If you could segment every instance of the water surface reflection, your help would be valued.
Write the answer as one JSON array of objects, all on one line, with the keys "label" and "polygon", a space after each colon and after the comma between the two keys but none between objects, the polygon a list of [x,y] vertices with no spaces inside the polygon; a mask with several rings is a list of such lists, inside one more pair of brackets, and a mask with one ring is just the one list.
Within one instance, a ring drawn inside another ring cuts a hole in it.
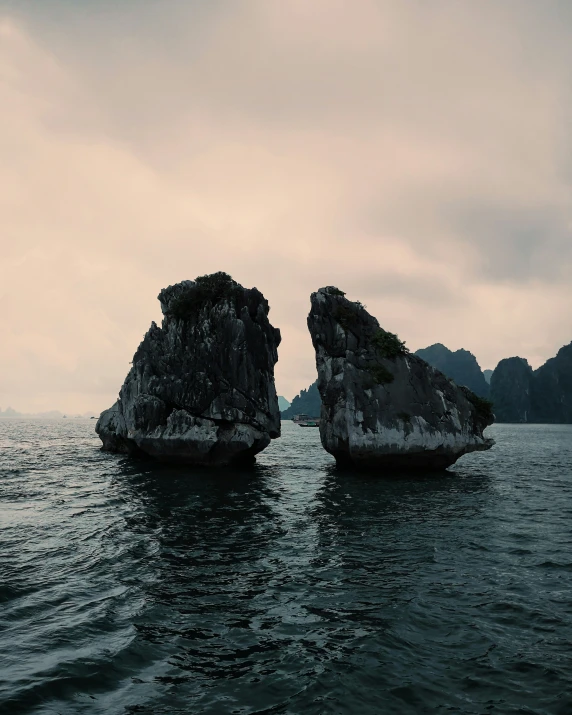
[{"label": "water surface reflection", "polygon": [[5,503],[0,562],[5,574],[0,622],[0,697],[10,713],[72,714],[273,713],[426,713],[443,709],[463,713],[569,712],[570,705],[571,575],[572,450],[569,429],[495,427],[496,449],[460,460],[453,473],[381,479],[337,469],[320,446],[317,432],[285,424],[284,436],[260,455],[257,466],[241,470],[195,470],[134,462],[99,452],[96,441],[81,424],[11,426],[0,457],[0,491]]}]

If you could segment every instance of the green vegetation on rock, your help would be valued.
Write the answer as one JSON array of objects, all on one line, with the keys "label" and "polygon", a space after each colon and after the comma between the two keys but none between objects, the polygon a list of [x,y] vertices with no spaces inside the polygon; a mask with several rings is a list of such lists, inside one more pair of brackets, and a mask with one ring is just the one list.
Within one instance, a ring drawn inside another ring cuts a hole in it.
[{"label": "green vegetation on rock", "polygon": [[356,322],[356,311],[352,309],[349,305],[345,304],[341,304],[336,307],[334,313],[334,317],[337,321],[345,330],[349,330]]},{"label": "green vegetation on rock", "polygon": [[236,298],[238,294],[243,292],[238,283],[228,274],[223,271],[208,275],[200,276],[195,279],[194,284],[190,286],[175,299],[174,299],[169,307],[169,315],[178,319],[186,319],[195,315],[206,305],[214,306],[222,300]]},{"label": "green vegetation on rock", "polygon": [[371,341],[377,353],[380,357],[392,359],[409,352],[405,345],[405,342],[400,340],[397,335],[379,328],[375,333]]}]

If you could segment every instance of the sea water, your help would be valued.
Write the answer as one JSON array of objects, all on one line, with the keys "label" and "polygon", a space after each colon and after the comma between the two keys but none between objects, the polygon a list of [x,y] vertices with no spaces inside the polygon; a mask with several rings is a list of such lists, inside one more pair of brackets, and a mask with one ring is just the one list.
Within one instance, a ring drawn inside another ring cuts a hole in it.
[{"label": "sea water", "polygon": [[194,469],[156,465],[102,452],[91,420],[1,420],[0,428],[0,713],[162,714],[347,713],[572,713],[572,426],[496,425],[487,431],[498,443],[490,452],[468,455],[442,475],[379,477],[338,469],[321,447],[318,430],[283,422],[283,437],[273,442],[251,469]]}]

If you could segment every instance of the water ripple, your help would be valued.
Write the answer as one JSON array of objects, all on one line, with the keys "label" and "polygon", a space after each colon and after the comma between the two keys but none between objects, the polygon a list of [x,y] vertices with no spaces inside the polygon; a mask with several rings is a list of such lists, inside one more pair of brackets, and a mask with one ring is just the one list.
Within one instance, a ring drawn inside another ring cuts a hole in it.
[{"label": "water ripple", "polygon": [[497,446],[489,452],[467,456],[442,477],[405,476],[382,479],[337,469],[319,444],[318,432],[284,423],[284,437],[270,446],[251,470],[193,470],[135,462],[101,452],[91,422],[2,420],[0,426],[0,701],[6,713],[72,714],[277,713],[517,713],[562,714],[572,712],[572,529],[572,428],[567,426],[493,426]]}]

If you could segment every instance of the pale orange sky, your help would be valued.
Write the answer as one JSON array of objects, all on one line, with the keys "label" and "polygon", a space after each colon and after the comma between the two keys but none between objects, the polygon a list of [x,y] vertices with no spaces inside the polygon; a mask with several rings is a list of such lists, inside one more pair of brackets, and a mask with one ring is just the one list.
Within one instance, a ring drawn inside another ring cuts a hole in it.
[{"label": "pale orange sky", "polygon": [[572,162],[571,143],[572,3],[562,0],[199,0],[0,0],[0,298],[0,406],[22,410],[100,411],[114,402],[135,350],[151,321],[161,319],[157,293],[167,284],[224,269],[244,285],[259,287],[271,304],[271,322],[283,331],[276,374],[277,391],[289,399],[315,379],[314,355],[306,325],[310,291],[333,284],[365,303],[384,327],[399,334],[413,350],[436,342],[473,351],[482,368],[493,368],[501,358],[519,354],[537,366],[572,339]]}]

